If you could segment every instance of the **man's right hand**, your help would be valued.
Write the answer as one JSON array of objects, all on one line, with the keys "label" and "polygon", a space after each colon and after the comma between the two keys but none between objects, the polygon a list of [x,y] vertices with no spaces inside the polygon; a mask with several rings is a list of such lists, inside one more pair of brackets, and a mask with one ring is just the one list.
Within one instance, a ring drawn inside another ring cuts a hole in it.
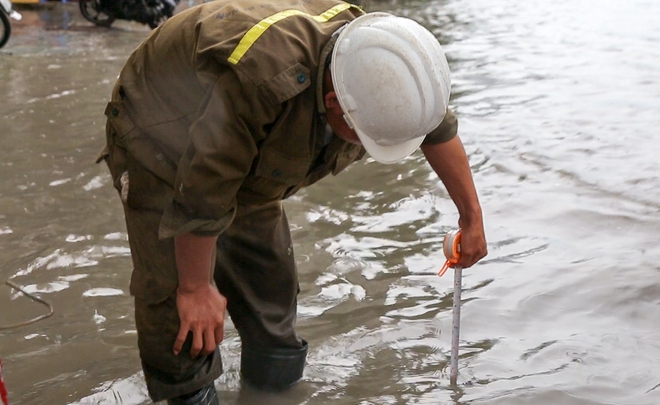
[{"label": "man's right hand", "polygon": [[180,320],[180,328],[175,341],[173,349],[175,355],[179,354],[187,337],[189,332],[192,332],[192,345],[190,354],[193,358],[201,354],[208,355],[214,351],[223,338],[223,332],[225,313],[227,301],[211,283],[212,273],[214,266],[213,260],[217,237],[205,237],[187,233],[176,236],[174,240],[179,282],[176,300],[177,308]]},{"label": "man's right hand", "polygon": [[207,355],[212,353],[223,340],[225,312],[227,303],[226,298],[210,283],[195,289],[187,290],[181,287],[177,288],[176,304],[180,320],[180,328],[173,347],[174,354],[178,355],[181,351],[189,332],[192,332],[192,344],[190,354],[193,359],[200,354]]}]

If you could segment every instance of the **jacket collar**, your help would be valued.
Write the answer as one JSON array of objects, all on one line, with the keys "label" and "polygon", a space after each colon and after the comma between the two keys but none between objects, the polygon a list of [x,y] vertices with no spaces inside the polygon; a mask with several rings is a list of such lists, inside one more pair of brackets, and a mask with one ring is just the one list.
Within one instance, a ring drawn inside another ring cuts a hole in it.
[{"label": "jacket collar", "polygon": [[320,55],[318,73],[317,71],[316,89],[317,109],[320,114],[325,114],[323,87],[324,77],[326,69],[329,68],[329,61],[337,39],[339,34],[346,26],[344,25],[335,31],[328,42],[324,47]]}]

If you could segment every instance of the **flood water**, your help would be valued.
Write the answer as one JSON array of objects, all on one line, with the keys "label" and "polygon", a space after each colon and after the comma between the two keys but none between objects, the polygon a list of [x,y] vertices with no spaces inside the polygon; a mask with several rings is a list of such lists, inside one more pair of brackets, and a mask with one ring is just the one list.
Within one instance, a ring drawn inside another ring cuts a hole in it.
[{"label": "flood water", "polygon": [[[374,0],[369,7],[415,18],[432,29],[445,47],[453,73],[452,105],[459,117],[461,135],[469,154],[484,211],[490,256],[464,273],[459,386],[449,385],[452,279],[435,275],[443,261],[443,234],[457,226],[456,209],[420,153],[397,165],[385,166],[366,159],[335,178],[326,179],[287,201],[300,275],[299,332],[311,345],[303,383],[281,396],[241,391],[239,377],[239,339],[230,324],[222,348],[226,373],[215,383],[223,404],[319,404],[658,405],[660,399],[660,117],[660,3],[650,0],[459,0],[380,3]],[[132,49],[150,32],[137,24],[118,24],[107,31],[81,20],[76,3],[46,4],[20,10],[25,14],[0,56],[0,284],[9,279],[54,304],[54,316],[18,329],[0,331],[0,355],[11,404],[149,404],[139,364],[129,287],[131,264],[122,212],[105,167],[93,163],[104,142],[104,107],[120,69]],[[2,285],[0,292],[0,326],[25,321],[48,310]]]}]

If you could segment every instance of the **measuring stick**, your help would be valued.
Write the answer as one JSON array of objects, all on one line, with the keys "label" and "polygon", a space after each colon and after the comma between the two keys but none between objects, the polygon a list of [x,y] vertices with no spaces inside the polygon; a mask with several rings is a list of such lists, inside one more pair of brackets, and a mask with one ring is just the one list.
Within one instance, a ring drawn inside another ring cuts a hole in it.
[{"label": "measuring stick", "polygon": [[456,384],[458,373],[458,355],[459,345],[460,323],[461,300],[462,284],[462,267],[454,267],[454,282],[453,305],[452,332],[451,354],[450,361],[450,383],[454,385]]},{"label": "measuring stick", "polygon": [[[454,265],[454,281],[453,304],[452,331],[451,353],[450,362],[450,384],[456,385],[458,374],[458,353],[459,345],[460,323],[461,296],[462,290],[462,268]],[[440,276],[444,275],[448,268],[457,263],[460,258],[460,249],[461,231],[460,230],[451,231],[446,234],[443,245],[444,253],[447,259],[443,266],[438,274]]]}]

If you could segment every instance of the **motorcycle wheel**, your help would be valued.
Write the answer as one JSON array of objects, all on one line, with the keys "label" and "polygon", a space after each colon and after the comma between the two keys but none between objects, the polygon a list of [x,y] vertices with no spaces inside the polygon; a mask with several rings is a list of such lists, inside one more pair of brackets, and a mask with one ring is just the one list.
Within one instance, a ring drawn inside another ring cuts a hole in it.
[{"label": "motorcycle wheel", "polygon": [[154,29],[163,24],[168,18],[172,16],[174,8],[165,2],[161,1],[155,1],[147,1],[147,6],[153,10],[157,10],[156,15],[147,23],[150,28]]},{"label": "motorcycle wheel", "polygon": [[154,19],[148,22],[148,24],[151,29],[155,29],[167,20],[167,17],[165,16],[161,16],[157,19]]},{"label": "motorcycle wheel", "polygon": [[114,21],[115,17],[107,14],[104,12],[100,3],[100,0],[79,0],[79,6],[81,13],[85,19],[93,23],[98,26],[106,27],[110,27]]},{"label": "motorcycle wheel", "polygon": [[0,10],[0,27],[1,31],[0,42],[0,49],[6,44],[9,39],[11,32],[11,26],[9,18],[4,11]]}]

